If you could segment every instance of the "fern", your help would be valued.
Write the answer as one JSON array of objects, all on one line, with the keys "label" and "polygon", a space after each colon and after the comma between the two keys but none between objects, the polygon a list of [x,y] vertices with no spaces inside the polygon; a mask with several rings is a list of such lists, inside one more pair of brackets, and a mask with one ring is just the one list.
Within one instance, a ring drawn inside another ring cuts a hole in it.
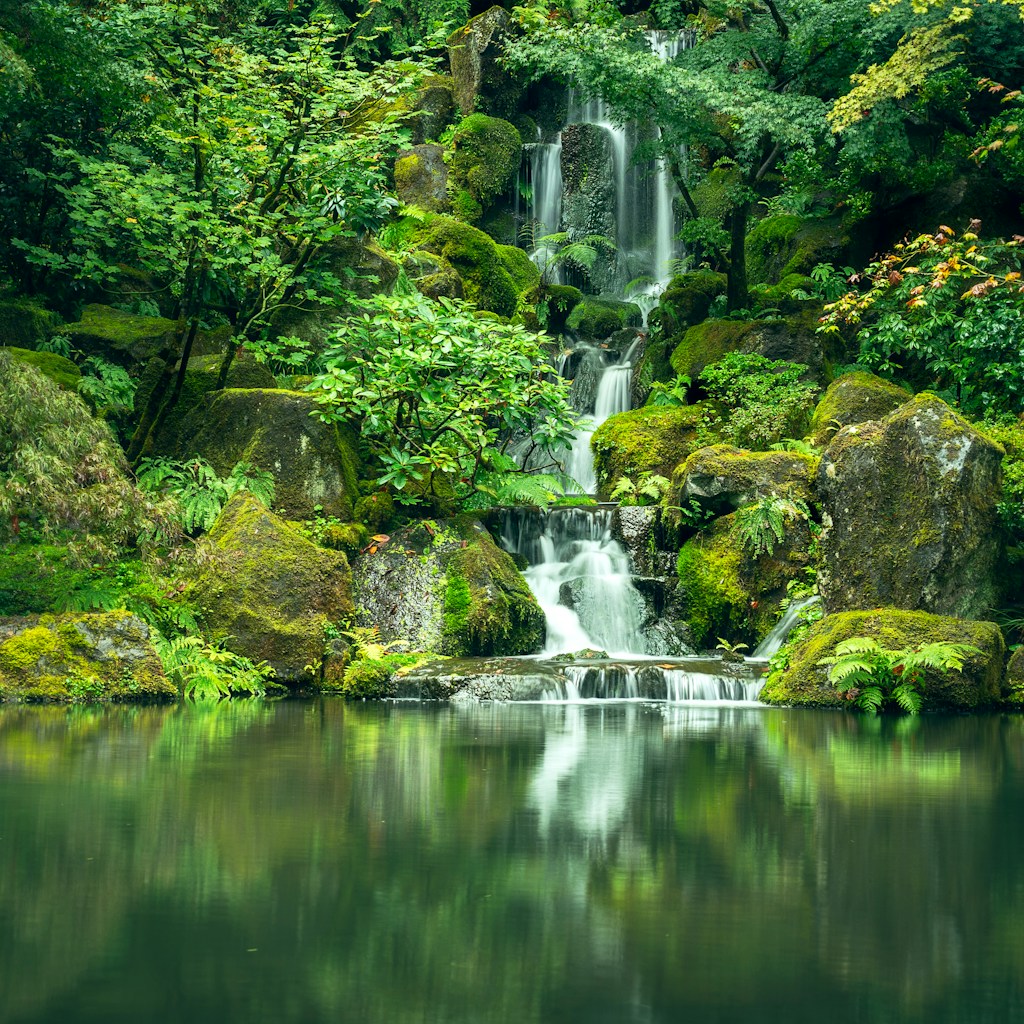
[{"label": "fern", "polygon": [[86,399],[95,411],[100,412],[116,409],[133,411],[136,385],[125,369],[97,356],[93,356],[84,360],[81,366],[84,375],[79,379],[78,390]]},{"label": "fern", "polygon": [[861,710],[877,713],[889,699],[908,714],[918,714],[924,701],[920,685],[925,672],[929,670],[942,672],[961,671],[969,656],[982,653],[979,649],[970,645],[946,642],[937,642],[900,650],[884,649],[871,637],[853,637],[836,645],[833,655],[819,660],[818,665],[829,667],[829,681]]},{"label": "fern", "polygon": [[167,639],[156,633],[154,644],[169,678],[180,687],[185,698],[193,701],[220,700],[226,697],[243,695],[252,696],[265,696],[267,681],[273,678],[274,672],[265,662],[256,663],[225,648],[222,643],[209,643],[199,636],[193,635]]},{"label": "fern", "polygon": [[775,544],[784,541],[787,524],[799,520],[807,520],[811,517],[805,502],[774,496],[761,497],[756,503],[738,509],[736,513],[736,523],[742,547],[755,558],[763,554],[773,555]]}]

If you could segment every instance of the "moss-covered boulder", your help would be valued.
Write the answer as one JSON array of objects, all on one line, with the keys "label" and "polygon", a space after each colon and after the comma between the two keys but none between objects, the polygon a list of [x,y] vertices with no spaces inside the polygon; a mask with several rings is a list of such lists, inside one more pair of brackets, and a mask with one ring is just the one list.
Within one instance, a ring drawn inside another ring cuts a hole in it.
[{"label": "moss-covered boulder", "polygon": [[727,275],[706,270],[701,270],[674,276],[660,297],[658,309],[651,315],[654,323],[665,336],[674,336],[703,321],[707,318],[711,305],[715,298],[726,293]]},{"label": "moss-covered boulder", "polygon": [[464,116],[479,112],[509,118],[517,107],[522,91],[522,84],[507,71],[502,61],[504,39],[514,28],[511,15],[498,5],[477,16],[449,36],[447,44],[456,102]]},{"label": "moss-covered boulder", "polygon": [[1005,702],[1013,706],[1019,706],[1024,705],[1024,647],[1018,647],[1012,654],[1006,667],[1004,691]]},{"label": "moss-covered boulder", "polygon": [[512,245],[497,244],[496,249],[502,265],[512,280],[517,290],[520,295],[536,290],[540,282],[540,271],[524,250]]},{"label": "moss-covered boulder", "polygon": [[80,369],[70,360],[54,353],[36,351],[9,346],[6,351],[12,358],[21,363],[33,366],[43,374],[68,391],[77,391],[81,375]]},{"label": "moss-covered boulder", "polygon": [[925,392],[883,419],[841,429],[823,455],[816,480],[826,525],[821,541],[822,568],[819,588],[828,611],[844,611],[888,606],[973,619],[996,604],[995,571],[999,548],[996,505],[1000,497],[1001,449],[936,397]]},{"label": "moss-covered boulder", "polygon": [[311,678],[305,667],[322,661],[326,624],[347,620],[354,611],[351,599],[351,574],[345,554],[314,545],[245,491],[229,500],[204,542],[204,553],[189,587],[189,600],[201,609],[205,626],[212,639],[223,639],[231,650],[257,661],[269,662],[281,683],[309,682]]},{"label": "moss-covered boulder", "polygon": [[831,383],[820,400],[813,414],[811,430],[817,444],[827,444],[840,428],[882,418],[906,403],[911,396],[903,389],[870,373],[857,371],[842,375]]},{"label": "moss-covered boulder", "polygon": [[449,187],[455,212],[463,220],[476,222],[496,199],[511,187],[521,162],[522,144],[518,131],[513,125],[501,119],[478,113],[467,117],[456,127],[453,138],[453,149],[449,162]]},{"label": "moss-covered boulder", "polygon": [[499,548],[480,522],[466,517],[417,523],[396,533],[373,553],[364,554],[353,563],[355,594],[362,622],[378,626],[385,641],[404,640],[412,650],[432,651],[450,655],[508,655],[533,653],[543,645],[544,616],[510,556]]},{"label": "moss-covered boulder", "polygon": [[455,119],[457,107],[454,95],[455,84],[452,76],[432,75],[427,77],[417,92],[413,105],[413,115],[410,119],[413,124],[413,142],[418,145],[438,139],[441,134]]},{"label": "moss-covered boulder", "polygon": [[817,263],[838,261],[849,242],[838,220],[834,218],[823,219],[802,217],[790,214],[781,214],[760,220],[748,234],[745,245],[748,277],[750,284],[777,284],[789,275],[808,275]]},{"label": "moss-covered boulder", "polygon": [[732,643],[743,642],[752,648],[767,635],[780,616],[781,603],[787,597],[787,583],[804,577],[810,562],[810,533],[805,521],[791,522],[783,541],[775,545],[773,551],[755,556],[744,547],[734,514],[717,519],[710,529],[699,533],[684,544],[678,555],[679,594],[695,647],[711,650],[719,637]]},{"label": "moss-covered boulder", "polygon": [[842,339],[817,333],[820,306],[805,308],[782,319],[770,320],[708,320],[688,329],[669,357],[672,371],[696,379],[705,366],[718,361],[729,352],[758,354],[770,359],[801,363],[808,366],[811,379],[822,383],[828,379],[830,362],[842,354]]},{"label": "moss-covered boulder", "polygon": [[573,309],[566,320],[566,328],[584,338],[603,341],[624,328],[639,328],[642,323],[642,312],[635,303],[593,296],[585,296]]},{"label": "moss-covered boulder", "polygon": [[72,346],[90,355],[98,355],[108,360],[128,367],[144,363],[161,354],[171,346],[177,333],[175,321],[160,317],[141,316],[100,304],[91,304],[84,308],[79,321],[66,327],[63,332],[70,338]]},{"label": "moss-covered boulder", "polygon": [[30,299],[0,299],[0,346],[33,349],[53,335],[59,332],[63,322],[59,314],[46,309]]},{"label": "moss-covered boulder", "polygon": [[273,474],[275,483],[274,508],[290,519],[310,519],[316,511],[347,521],[353,519],[353,503],[358,497],[358,456],[354,431],[342,425],[324,424],[314,414],[318,407],[310,394],[282,389],[225,389],[192,410],[183,420],[178,432],[176,456],[184,458],[197,454],[206,459],[220,476],[226,475],[237,462],[246,461]]},{"label": "moss-covered boulder", "polygon": [[704,406],[697,405],[682,407],[644,407],[613,415],[595,431],[591,442],[600,490],[607,491],[621,475],[636,479],[646,473],[656,473],[668,477],[676,467],[704,442],[698,442],[698,430],[704,415]]},{"label": "moss-covered boulder", "polygon": [[685,507],[694,499],[704,507],[720,513],[733,510],[767,496],[775,495],[805,502],[811,500],[818,461],[815,457],[793,452],[752,452],[725,445],[714,445],[694,451],[674,472],[668,500],[670,505]]},{"label": "moss-covered boulder", "polygon": [[[216,391],[223,355],[193,355],[189,361],[178,402],[165,418],[158,433],[152,434],[146,443],[145,455],[172,455],[179,451],[179,431],[189,412],[198,406],[207,403],[211,394]],[[276,379],[266,366],[243,354],[233,360],[227,376],[227,387],[234,389],[276,389]],[[162,370],[162,362],[154,359],[144,370],[136,393],[135,410],[138,416],[145,409],[153,389],[159,381]]]},{"label": "moss-covered boulder", "polygon": [[759,697],[766,703],[804,706],[833,707],[847,705],[847,699],[828,682],[828,667],[817,664],[823,659],[833,655],[837,644],[858,637],[870,637],[886,650],[903,650],[937,642],[964,644],[978,648],[981,653],[969,656],[961,673],[927,672],[923,680],[924,710],[955,709],[966,710],[993,705],[1000,700],[1005,646],[1000,630],[991,622],[973,621],[889,608],[830,614],[811,626],[807,635],[790,653],[787,668],[771,673]]},{"label": "moss-covered boulder", "polygon": [[62,702],[108,700],[117,701],[172,700],[178,697],[177,691],[167,678],[151,642],[149,629],[141,620],[128,612],[119,611],[95,614],[75,613],[55,615],[50,614],[0,618],[0,700],[49,701]]},{"label": "moss-covered boulder", "polygon": [[448,194],[448,167],[444,159],[444,148],[436,144],[420,144],[398,154],[394,168],[395,189],[402,202],[433,212],[446,212],[450,204]]},{"label": "moss-covered boulder", "polygon": [[518,304],[518,288],[503,261],[496,244],[485,232],[450,217],[434,216],[429,219],[416,234],[415,243],[419,249],[434,256],[440,273],[455,272],[464,297],[473,302],[481,309],[506,317],[512,316]]},{"label": "moss-covered boulder", "polygon": [[[617,236],[616,215],[616,179],[614,158],[608,132],[602,126],[586,123],[574,123],[566,126],[561,133],[562,206],[561,227],[571,241],[593,235],[613,239]],[[596,259],[586,274],[595,292],[614,294],[621,282],[616,279],[616,254],[606,248],[599,248]]]}]

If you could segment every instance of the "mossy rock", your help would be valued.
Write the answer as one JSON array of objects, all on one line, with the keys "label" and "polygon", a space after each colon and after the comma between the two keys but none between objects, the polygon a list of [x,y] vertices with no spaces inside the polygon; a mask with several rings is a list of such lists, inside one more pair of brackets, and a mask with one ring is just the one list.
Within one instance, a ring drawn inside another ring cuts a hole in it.
[{"label": "mossy rock", "polygon": [[725,445],[714,445],[694,451],[674,472],[668,499],[670,505],[685,507],[695,499],[701,506],[719,513],[731,511],[766,496],[780,496],[807,503],[811,502],[818,461],[816,457],[793,452],[752,452]]},{"label": "mossy rock", "polygon": [[810,533],[806,523],[801,521],[792,523],[783,542],[777,543],[770,554],[766,552],[755,558],[744,546],[733,514],[718,518],[709,530],[703,531],[686,542],[680,551],[677,562],[679,593],[694,643],[698,648],[712,649],[719,637],[734,643],[744,642],[752,649],[767,635],[780,616],[781,603],[787,597],[787,583],[804,577],[810,562]]},{"label": "mossy rock", "polygon": [[396,193],[403,202],[433,212],[446,212],[450,205],[448,190],[448,167],[444,160],[444,148],[436,144],[421,144],[399,153],[395,161],[394,176]]},{"label": "mossy rock", "polygon": [[338,690],[347,697],[369,699],[394,697],[397,691],[397,680],[402,674],[427,660],[428,655],[413,653],[384,654],[378,658],[365,657],[354,660],[345,667],[343,674],[327,673],[320,688],[324,691]]},{"label": "mossy rock", "polygon": [[0,346],[9,346],[15,348],[35,349],[40,344],[59,332],[63,324],[62,318],[56,313],[46,309],[30,299],[0,299]]},{"label": "mossy rock", "polygon": [[456,103],[464,115],[470,115],[477,111],[504,117],[512,116],[519,104],[523,89],[521,82],[509,74],[503,62],[505,36],[514,30],[511,15],[498,5],[485,11],[451,34],[446,41],[454,86],[453,92]]},{"label": "mossy rock", "polygon": [[606,340],[618,331],[628,328],[639,328],[642,324],[642,312],[635,303],[586,295],[573,309],[566,321],[566,328],[588,339]]},{"label": "mossy rock", "polygon": [[459,193],[466,192],[472,207],[464,199],[461,214],[470,220],[474,220],[511,186],[521,163],[522,141],[515,127],[506,121],[480,113],[475,113],[468,116],[456,126],[453,137],[453,151],[449,161],[450,188],[456,212],[460,213],[458,202]]},{"label": "mossy rock", "polygon": [[996,504],[1001,496],[1001,449],[935,396],[924,392],[884,418],[839,430],[823,456],[816,480],[826,527],[821,540],[822,570],[818,581],[827,611],[849,611],[887,606],[973,619],[997,604],[995,572],[999,555]]},{"label": "mossy rock", "polygon": [[844,374],[831,383],[820,400],[812,416],[811,431],[817,444],[827,444],[840,428],[882,418],[895,410],[908,401],[911,396],[907,391],[890,382],[866,372],[858,371]]},{"label": "mossy rock", "polygon": [[837,218],[822,219],[801,217],[789,213],[764,218],[748,233],[745,244],[748,280],[751,285],[762,284],[776,285],[790,275],[807,275],[819,263],[836,261],[849,243]]},{"label": "mossy rock", "polygon": [[465,298],[473,302],[481,309],[506,317],[513,316],[518,304],[518,292],[515,282],[503,263],[496,244],[485,232],[447,216],[434,216],[429,219],[417,234],[417,247],[437,258],[441,266],[454,270],[460,278]]},{"label": "mossy rock", "polygon": [[823,659],[832,656],[838,644],[856,637],[870,637],[886,650],[903,650],[937,642],[965,644],[978,648],[982,653],[968,657],[962,673],[926,672],[923,680],[924,710],[971,710],[996,704],[1000,699],[1005,645],[998,627],[992,622],[966,620],[891,608],[880,608],[872,610],[842,612],[828,615],[810,627],[809,634],[790,652],[787,669],[770,673],[759,697],[764,703],[822,707],[848,706],[848,700],[828,682],[828,667],[817,664]]},{"label": "mossy rock", "polygon": [[427,520],[402,529],[376,550],[359,557],[353,564],[355,592],[361,619],[368,625],[377,625],[385,642],[403,640],[413,649],[453,655],[509,655],[534,653],[543,644],[544,616],[510,556],[499,548],[482,525],[466,515],[451,519]]},{"label": "mossy rock", "polygon": [[449,75],[431,75],[426,78],[418,90],[413,105],[413,143],[421,144],[437,140],[443,131],[454,121],[457,111],[454,93],[455,86],[453,78]]},{"label": "mossy rock", "polygon": [[36,351],[14,347],[9,347],[5,349],[16,361],[33,366],[67,391],[77,392],[82,371],[70,360],[54,353]]},{"label": "mossy rock", "polygon": [[305,538],[248,493],[242,491],[229,500],[204,542],[205,557],[199,561],[188,590],[189,600],[202,610],[204,624],[212,639],[223,639],[230,649],[255,661],[268,661],[282,683],[302,683],[311,680],[305,667],[323,660],[325,626],[349,619],[354,610],[351,599],[351,574],[345,554],[320,547]]},{"label": "mossy rock", "polygon": [[[217,386],[223,355],[193,355],[189,361],[178,402],[165,418],[158,433],[149,435],[145,447],[145,455],[175,455],[179,450],[179,431],[189,412],[198,406],[206,404],[213,393],[219,390]],[[272,373],[263,365],[243,353],[233,360],[227,376],[227,387],[234,389],[276,389],[277,383]],[[144,369],[135,397],[135,414],[139,417],[145,409],[153,389],[159,381],[163,367],[162,361],[154,360]]]},{"label": "mossy rock", "polygon": [[704,442],[698,442],[697,432],[706,411],[702,405],[680,407],[644,407],[613,415],[595,431],[591,442],[600,492],[608,491],[619,477],[626,476],[635,479],[646,473],[655,473],[668,477],[676,467]]},{"label": "mossy rock", "polygon": [[1018,647],[1012,654],[1007,665],[1005,677],[1004,696],[1007,704],[1018,707],[1024,705],[1024,647]]},{"label": "mossy rock", "polygon": [[50,614],[0,618],[0,700],[69,702],[92,701],[164,701],[177,699],[177,690],[167,678],[151,642],[149,628],[137,617],[123,610],[118,612]]},{"label": "mossy rock", "polygon": [[502,265],[511,278],[519,294],[521,295],[537,287],[540,282],[540,271],[524,250],[515,246],[497,244],[496,248]]},{"label": "mossy rock", "polygon": [[[561,163],[563,178],[561,228],[572,241],[593,235],[613,240],[616,236],[616,184],[615,163],[608,132],[600,125],[573,122],[561,131]],[[618,290],[616,253],[599,248],[597,258],[586,274],[592,291],[613,294]]]},{"label": "mossy rock", "polygon": [[356,434],[346,425],[322,423],[315,415],[319,407],[310,394],[282,389],[224,389],[186,415],[178,431],[176,457],[185,458],[198,454],[207,460],[219,475],[226,476],[237,462],[246,461],[273,474],[275,483],[274,508],[290,519],[309,519],[318,511],[348,522],[353,519],[353,506],[358,497],[358,455]]},{"label": "mossy rock", "polygon": [[657,310],[652,315],[653,324],[664,337],[680,336],[688,328],[704,321],[715,298],[726,293],[727,275],[706,270],[701,270],[675,276],[661,296]]},{"label": "mossy rock", "polygon": [[728,165],[714,168],[698,183],[690,190],[700,216],[720,221],[724,220],[736,205],[736,199],[743,186],[741,173],[736,165]]},{"label": "mossy rock", "polygon": [[73,346],[89,355],[96,355],[127,367],[143,364],[170,349],[175,339],[177,326],[174,321],[165,318],[135,315],[102,304],[91,304],[84,308],[79,321],[66,327],[64,331]]},{"label": "mossy rock", "polygon": [[670,364],[673,371],[695,380],[706,366],[718,361],[731,352],[762,355],[766,358],[804,364],[808,367],[810,378],[819,383],[828,383],[832,362],[844,354],[842,338],[817,333],[820,305],[805,305],[801,309],[778,320],[709,320],[688,329],[670,356]]},{"label": "mossy rock", "polygon": [[359,498],[355,505],[355,514],[356,520],[366,525],[371,532],[379,533],[387,526],[394,514],[394,501],[390,493],[386,491],[378,491]]}]

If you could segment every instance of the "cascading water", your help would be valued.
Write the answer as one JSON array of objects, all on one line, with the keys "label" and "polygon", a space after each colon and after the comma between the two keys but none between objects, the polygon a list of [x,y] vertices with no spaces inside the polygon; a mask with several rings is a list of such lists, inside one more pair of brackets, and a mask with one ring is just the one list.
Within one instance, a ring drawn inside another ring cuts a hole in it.
[{"label": "cascading water", "polygon": [[801,620],[801,613],[806,609],[818,603],[820,599],[816,595],[799,600],[793,601],[780,620],[760,643],[751,655],[751,659],[766,661],[779,651],[789,634]]},{"label": "cascading water", "polygon": [[561,266],[550,264],[557,250],[540,240],[558,231],[561,223],[562,200],[561,139],[553,143],[537,142],[524,146],[529,193],[528,216],[532,231],[530,258],[546,276],[550,283],[562,283]]}]

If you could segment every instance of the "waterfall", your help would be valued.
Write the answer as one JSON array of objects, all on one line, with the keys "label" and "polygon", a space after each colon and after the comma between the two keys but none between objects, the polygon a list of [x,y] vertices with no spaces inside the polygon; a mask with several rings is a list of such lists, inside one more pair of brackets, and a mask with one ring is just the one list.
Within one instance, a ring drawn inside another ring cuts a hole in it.
[{"label": "waterfall", "polygon": [[800,613],[806,608],[818,603],[820,599],[816,596],[806,598],[792,602],[780,620],[765,637],[751,655],[751,659],[767,660],[779,651],[791,631],[800,621]]},{"label": "waterfall", "polygon": [[[556,250],[547,245],[538,244],[540,239],[558,231],[561,223],[562,194],[561,143],[560,139],[553,143],[534,143],[524,146],[530,195],[528,206],[528,219],[532,226],[531,259],[543,273]],[[547,274],[550,283],[562,283],[561,267],[555,266]]]},{"label": "waterfall", "polygon": [[627,699],[664,700],[670,702],[755,702],[763,684],[763,679],[724,675],[716,671],[718,663],[702,663],[697,659],[677,668],[669,665],[619,663],[566,665],[561,671],[561,678],[553,679],[543,691],[543,699],[550,701],[574,701],[592,699]]},{"label": "waterfall", "polygon": [[596,429],[612,415],[631,409],[632,374],[634,361],[639,345],[639,341],[634,341],[618,363],[605,365],[600,374],[595,398],[593,416],[584,421],[567,453],[564,464],[566,474],[578,483],[583,493],[592,494],[597,490],[597,484],[591,440]]},{"label": "waterfall", "polygon": [[500,542],[505,549],[525,557],[529,564],[523,574],[546,617],[547,637],[543,654],[548,657],[585,650],[602,650],[615,657],[646,656],[649,648],[643,630],[648,615],[644,600],[633,584],[628,554],[611,535],[611,510],[598,508],[565,508],[524,516],[507,511]]}]

